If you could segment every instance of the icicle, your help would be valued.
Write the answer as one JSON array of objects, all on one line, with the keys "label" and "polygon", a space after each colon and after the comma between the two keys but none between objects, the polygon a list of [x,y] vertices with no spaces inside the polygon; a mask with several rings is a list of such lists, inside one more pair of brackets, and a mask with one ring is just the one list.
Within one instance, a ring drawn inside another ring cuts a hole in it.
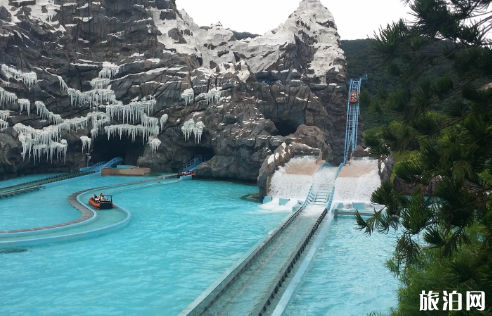
[{"label": "icicle", "polygon": [[27,112],[29,117],[30,113],[30,101],[26,99],[18,99],[18,101],[17,101],[19,105],[20,113],[22,113],[25,109]]},{"label": "icicle", "polygon": [[149,100],[148,100],[144,97],[141,102],[141,105],[144,107],[146,107],[146,112],[148,115],[152,115],[150,114],[153,113],[155,104],[156,104],[156,101],[154,97],[155,96],[149,96]]},{"label": "icicle", "polygon": [[161,131],[165,130],[164,129],[164,127],[168,120],[169,116],[166,114],[164,114],[160,119]]},{"label": "icicle", "polygon": [[93,78],[90,83],[93,89],[106,89],[110,83],[111,80],[108,78]]},{"label": "icicle", "polygon": [[221,91],[216,88],[212,89],[206,94],[207,105],[208,104],[219,103],[221,98]]},{"label": "icicle", "polygon": [[59,82],[60,86],[60,90],[63,91],[67,91],[69,89],[68,86],[61,76],[57,75]]},{"label": "icicle", "polygon": [[120,67],[112,63],[106,62],[103,63],[103,68],[100,72],[99,74],[99,78],[106,78],[111,79],[119,73],[119,69]]},{"label": "icicle", "polygon": [[86,147],[88,153],[90,151],[92,139],[86,136],[81,136],[80,138],[82,142],[82,154],[84,151]]},{"label": "icicle", "polygon": [[45,104],[41,101],[35,101],[36,111],[38,116],[49,121],[51,123],[58,124],[62,124],[63,120],[59,114],[54,114],[46,108]]},{"label": "icicle", "polygon": [[196,123],[193,129],[193,133],[195,134],[195,142],[200,143],[202,136],[204,127],[205,127],[204,123],[200,121]]},{"label": "icicle", "polygon": [[6,66],[8,65],[2,64],[1,69],[3,73],[7,78],[8,79],[13,78],[16,80],[21,81],[29,88],[27,89],[31,89],[33,85],[37,82],[37,74],[34,72],[28,72],[24,73],[12,67]]},{"label": "icicle", "polygon": [[5,120],[7,120],[10,116],[10,111],[8,110],[0,110],[0,119]]},{"label": "icicle", "polygon": [[17,98],[16,94],[12,93],[9,92],[0,87],[0,106],[4,107],[4,106],[8,105],[12,105],[17,99]]},{"label": "icicle", "polygon": [[8,122],[7,122],[2,119],[0,119],[0,131],[6,130],[5,129],[9,126]]},{"label": "icicle", "polygon": [[181,94],[181,98],[185,100],[185,104],[188,105],[192,104],[194,99],[194,90],[190,88],[191,89],[187,89]]},{"label": "icicle", "polygon": [[185,138],[185,141],[187,141],[192,133],[195,126],[193,119],[189,119],[191,120],[186,121],[183,125],[181,129],[184,134]]},{"label": "icicle", "polygon": [[161,141],[157,138],[152,137],[149,139],[149,143],[148,143],[152,150],[152,155],[154,155],[158,152],[157,151],[161,144]]}]

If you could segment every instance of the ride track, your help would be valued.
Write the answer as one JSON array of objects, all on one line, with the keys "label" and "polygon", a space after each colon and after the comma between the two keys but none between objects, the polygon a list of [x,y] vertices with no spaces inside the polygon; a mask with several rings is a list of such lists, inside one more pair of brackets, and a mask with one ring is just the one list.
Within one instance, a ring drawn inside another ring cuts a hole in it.
[{"label": "ride track", "polygon": [[[22,246],[30,246],[37,245],[59,241],[64,241],[99,236],[125,227],[129,222],[131,218],[131,213],[127,210],[119,206],[115,205],[113,211],[120,212],[126,216],[123,220],[95,229],[91,229],[91,224],[98,220],[98,213],[93,209],[83,203],[80,198],[84,194],[90,191],[122,187],[123,188],[136,185],[155,182],[153,185],[162,184],[162,177],[157,177],[152,179],[136,181],[120,184],[87,189],[71,194],[67,199],[70,204],[81,213],[80,217],[74,220],[54,225],[24,229],[20,229],[7,231],[0,231],[0,249],[17,247]],[[109,162],[105,162],[97,164],[74,176],[52,177],[16,185],[15,187],[20,186],[31,185],[39,189],[44,188],[39,186],[39,181],[46,181],[51,185],[59,184],[82,177],[89,177],[98,175],[103,168],[111,167],[122,162],[122,158],[115,158]],[[181,180],[167,181],[163,184],[171,184]]]}]

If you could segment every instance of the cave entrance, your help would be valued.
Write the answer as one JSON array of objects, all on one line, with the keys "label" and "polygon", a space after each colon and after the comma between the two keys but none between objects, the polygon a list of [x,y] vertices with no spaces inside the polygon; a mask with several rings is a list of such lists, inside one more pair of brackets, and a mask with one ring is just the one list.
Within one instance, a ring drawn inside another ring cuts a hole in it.
[{"label": "cave entrance", "polygon": [[188,162],[198,157],[202,159],[202,161],[207,161],[212,159],[215,155],[215,154],[212,148],[204,147],[191,147],[186,149],[188,149],[188,151],[187,156],[186,154],[187,159],[184,163]]},{"label": "cave entrance", "polygon": [[142,138],[137,138],[135,142],[125,137],[120,140],[119,136],[108,139],[106,135],[103,135],[96,138],[92,146],[93,150],[91,153],[91,164],[95,164],[102,161],[109,161],[114,158],[119,157],[123,158],[125,160],[124,165],[137,165],[138,158],[144,154],[145,146],[142,142]]},{"label": "cave entrance", "polygon": [[279,133],[279,135],[284,136],[288,136],[295,133],[297,131],[297,127],[287,122],[274,122],[275,125]]}]

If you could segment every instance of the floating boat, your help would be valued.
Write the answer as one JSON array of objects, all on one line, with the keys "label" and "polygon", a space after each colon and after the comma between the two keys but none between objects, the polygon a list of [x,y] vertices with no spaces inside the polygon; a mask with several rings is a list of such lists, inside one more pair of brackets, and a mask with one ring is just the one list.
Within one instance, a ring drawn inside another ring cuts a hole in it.
[{"label": "floating boat", "polygon": [[[102,201],[100,200],[95,200],[94,196],[89,199],[89,204],[93,207],[97,209],[111,209],[113,208],[112,197],[113,196],[109,195],[104,197],[107,199]],[[107,198],[109,197],[110,199],[108,200]]]},{"label": "floating boat", "polygon": [[352,92],[351,90],[350,97],[350,103],[357,103],[358,101],[358,91],[354,90]]},{"label": "floating boat", "polygon": [[178,178],[188,176],[193,176],[195,175],[195,171],[190,171],[186,172],[182,172],[178,174]]}]

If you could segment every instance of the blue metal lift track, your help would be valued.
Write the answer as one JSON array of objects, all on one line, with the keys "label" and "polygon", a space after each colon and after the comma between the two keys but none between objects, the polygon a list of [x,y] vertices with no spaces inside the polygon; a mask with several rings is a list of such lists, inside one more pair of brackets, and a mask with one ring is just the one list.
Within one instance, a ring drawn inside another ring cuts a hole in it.
[{"label": "blue metal lift track", "polygon": [[[356,148],[357,144],[358,129],[358,125],[360,110],[359,103],[361,86],[363,82],[367,81],[368,78],[366,74],[365,76],[357,79],[351,79],[349,83],[348,102],[347,114],[346,131],[345,138],[344,159],[344,163],[346,162],[350,153]],[[352,91],[357,91],[358,98],[356,103],[350,103],[350,96]]]}]

